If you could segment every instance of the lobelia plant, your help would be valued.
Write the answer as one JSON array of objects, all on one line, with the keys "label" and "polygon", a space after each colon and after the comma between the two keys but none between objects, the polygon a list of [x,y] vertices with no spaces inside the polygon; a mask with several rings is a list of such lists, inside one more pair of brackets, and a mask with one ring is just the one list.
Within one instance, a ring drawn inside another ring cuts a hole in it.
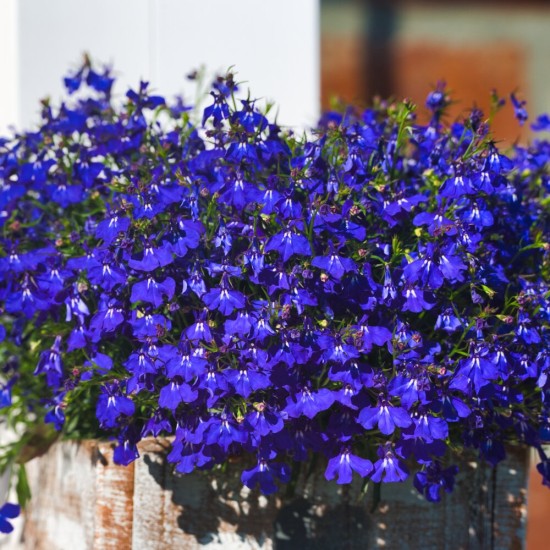
[{"label": "lobelia plant", "polygon": [[[453,489],[457,458],[464,449],[473,449],[492,466],[504,459],[507,445],[527,445],[540,451],[543,482],[550,485],[550,462],[541,447],[549,440],[550,360],[549,142],[538,139],[528,147],[515,145],[507,157],[498,148],[481,111],[474,110],[463,121],[446,124],[443,116],[449,99],[442,85],[428,96],[429,124],[418,124],[412,104],[378,102],[373,108],[326,114],[312,134],[300,137],[270,121],[252,99],[234,99],[237,86],[231,73],[215,81],[201,123],[193,123],[192,111],[180,101],[170,105],[143,82],[118,106],[110,100],[113,77],[108,69],[96,71],[88,61],[64,81],[73,99],[56,110],[44,102],[40,129],[0,140],[0,360],[4,380],[0,396],[5,421],[20,437],[4,449],[2,464],[27,461],[60,434],[66,438],[116,438],[115,461],[125,465],[138,458],[137,443],[145,436],[173,435],[169,459],[180,474],[210,468],[243,454],[242,483],[270,494],[297,472],[300,463],[320,457],[328,480],[350,484],[354,472],[369,482],[400,482],[413,475],[415,488],[431,502]],[[24,468],[20,468],[18,486],[21,505],[26,499]],[[523,102],[511,97],[521,123],[527,118]],[[542,115],[532,128],[550,130],[550,120]]]}]

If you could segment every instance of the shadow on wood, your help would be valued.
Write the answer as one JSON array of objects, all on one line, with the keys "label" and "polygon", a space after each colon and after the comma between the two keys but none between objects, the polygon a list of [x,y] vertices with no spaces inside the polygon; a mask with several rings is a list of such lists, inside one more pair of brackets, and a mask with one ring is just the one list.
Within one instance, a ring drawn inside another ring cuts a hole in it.
[{"label": "shadow on wood", "polygon": [[310,550],[367,548],[432,549],[519,549],[523,548],[527,464],[526,453],[513,453],[496,471],[473,462],[465,464],[465,471],[458,477],[455,492],[436,505],[426,502],[409,483],[383,485],[379,505],[372,511],[372,487],[362,499],[360,481],[347,487],[325,482],[322,471],[309,476],[299,475],[293,497],[282,494],[267,497],[243,487],[240,481],[241,464],[231,464],[223,471],[200,472],[185,476],[175,474],[164,458],[169,441],[149,439],[139,444],[142,458],[128,467],[113,465],[111,444],[94,442],[55,444],[47,454],[29,462],[28,473],[34,497],[26,511],[23,532],[2,548],[32,548],[38,550],[168,549],[175,548]]}]

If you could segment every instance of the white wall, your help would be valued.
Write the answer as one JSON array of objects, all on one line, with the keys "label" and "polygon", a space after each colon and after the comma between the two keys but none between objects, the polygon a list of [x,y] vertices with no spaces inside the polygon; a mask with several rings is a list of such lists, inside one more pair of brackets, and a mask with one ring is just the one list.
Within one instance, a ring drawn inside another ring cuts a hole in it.
[{"label": "white wall", "polygon": [[8,124],[20,121],[19,113],[18,82],[17,29],[17,0],[0,0],[0,119],[0,132],[3,134]]},{"label": "white wall", "polygon": [[0,87],[0,132],[10,123],[29,129],[37,119],[40,98],[49,96],[57,103],[63,95],[62,78],[70,67],[77,67],[84,52],[88,52],[94,60],[112,64],[121,79],[115,93],[124,94],[127,85],[136,86],[140,78],[149,80],[156,91],[168,97],[183,91],[186,98],[194,99],[194,86],[183,78],[192,70],[204,65],[211,74],[234,65],[239,82],[244,80],[243,91],[249,86],[253,96],[275,101],[279,107],[279,123],[297,126],[314,124],[320,109],[319,74],[319,0],[0,0],[0,66],[3,83]]}]

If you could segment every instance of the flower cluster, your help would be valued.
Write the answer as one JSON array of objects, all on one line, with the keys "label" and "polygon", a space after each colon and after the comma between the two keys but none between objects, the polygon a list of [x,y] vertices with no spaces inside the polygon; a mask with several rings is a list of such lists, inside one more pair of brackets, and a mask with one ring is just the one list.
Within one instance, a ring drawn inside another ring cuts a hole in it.
[{"label": "flower cluster", "polygon": [[[506,445],[525,444],[543,453],[539,470],[550,484],[550,464],[541,447],[550,437],[549,142],[538,140],[528,147],[516,145],[507,156],[497,148],[483,114],[476,109],[462,121],[445,124],[444,111],[449,99],[442,85],[427,98],[428,124],[418,123],[413,104],[381,102],[368,110],[325,114],[316,130],[302,138],[270,121],[252,99],[236,99],[237,86],[231,73],[213,82],[211,101],[196,124],[190,107],[152,94],[144,81],[119,104],[111,100],[113,78],[108,70],[96,70],[88,63],[64,80],[71,97],[57,110],[44,101],[40,129],[0,140],[0,360],[4,378],[0,400],[11,422],[48,423],[69,437],[106,436],[116,438],[115,461],[126,465],[138,457],[137,443],[145,436],[172,435],[173,443],[168,458],[180,474],[210,468],[242,454],[242,483],[271,494],[313,455],[324,461],[326,478],[349,484],[355,474],[375,482],[397,482],[414,475],[414,486],[431,502],[452,490],[457,468],[452,459],[468,447],[493,466],[504,458]],[[522,122],[528,117],[523,104],[512,98]],[[547,117],[539,118],[536,129],[548,129]]]}]

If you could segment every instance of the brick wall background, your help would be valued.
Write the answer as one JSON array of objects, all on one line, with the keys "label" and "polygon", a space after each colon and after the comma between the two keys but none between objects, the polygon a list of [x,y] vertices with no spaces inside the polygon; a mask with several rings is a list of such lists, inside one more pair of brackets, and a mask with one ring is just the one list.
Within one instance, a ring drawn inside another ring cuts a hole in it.
[{"label": "brick wall background", "polygon": [[[338,96],[347,101],[366,104],[373,95],[393,96],[399,99],[407,97],[422,106],[428,91],[440,80],[445,80],[456,102],[449,114],[454,118],[475,104],[488,112],[491,89],[506,97],[513,91],[526,100],[532,118],[550,109],[550,2],[534,0],[515,4],[511,2],[453,1],[321,0],[321,74],[323,107],[328,107],[331,97]],[[519,130],[510,107],[499,113],[495,120],[494,129],[496,135],[509,142],[527,137],[528,129]]]}]

